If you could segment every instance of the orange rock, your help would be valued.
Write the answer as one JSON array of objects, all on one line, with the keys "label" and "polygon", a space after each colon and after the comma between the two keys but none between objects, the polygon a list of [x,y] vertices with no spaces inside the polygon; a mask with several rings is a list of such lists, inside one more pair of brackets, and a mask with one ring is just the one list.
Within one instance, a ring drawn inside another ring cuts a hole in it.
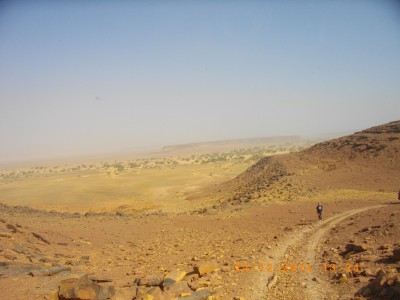
[{"label": "orange rock", "polygon": [[218,268],[217,264],[215,262],[211,261],[207,262],[203,262],[194,267],[194,271],[200,275],[201,276],[207,273],[209,273],[213,271]]},{"label": "orange rock", "polygon": [[175,281],[180,281],[185,277],[186,273],[186,272],[178,270],[174,270],[170,272],[165,276],[164,280],[167,279],[171,279]]}]

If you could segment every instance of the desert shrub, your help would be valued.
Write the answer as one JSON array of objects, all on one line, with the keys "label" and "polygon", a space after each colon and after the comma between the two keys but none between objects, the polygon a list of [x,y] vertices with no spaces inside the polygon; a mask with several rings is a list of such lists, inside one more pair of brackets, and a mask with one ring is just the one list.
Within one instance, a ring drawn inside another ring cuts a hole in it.
[{"label": "desert shrub", "polygon": [[125,168],[123,164],[119,162],[118,163],[114,163],[113,167],[118,171],[120,171],[118,172],[124,171]]},{"label": "desert shrub", "polygon": [[326,163],[323,167],[323,170],[328,171],[332,171],[336,169],[337,168],[336,164],[332,163],[328,163],[327,165]]}]

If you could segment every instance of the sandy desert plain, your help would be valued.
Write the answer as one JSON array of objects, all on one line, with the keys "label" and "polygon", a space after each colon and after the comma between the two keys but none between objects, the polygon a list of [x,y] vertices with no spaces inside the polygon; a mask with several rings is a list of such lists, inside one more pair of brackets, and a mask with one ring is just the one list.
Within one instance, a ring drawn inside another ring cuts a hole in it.
[{"label": "sandy desert plain", "polygon": [[[274,140],[267,144],[223,147],[212,145],[190,146],[169,148],[155,155],[131,158],[122,157],[74,162],[57,161],[18,165],[2,165],[0,171],[0,299],[312,299],[400,299],[400,205],[398,199],[400,160],[400,121],[368,129],[345,137],[322,142],[303,140]],[[323,221],[318,220],[314,206],[320,201],[324,205]]]}]

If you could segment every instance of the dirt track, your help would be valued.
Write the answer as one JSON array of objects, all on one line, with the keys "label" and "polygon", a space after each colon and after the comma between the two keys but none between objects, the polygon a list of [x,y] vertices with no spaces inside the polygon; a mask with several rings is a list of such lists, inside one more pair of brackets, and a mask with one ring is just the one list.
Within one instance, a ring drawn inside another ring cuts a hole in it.
[{"label": "dirt track", "polygon": [[[0,226],[4,236],[0,238],[3,249],[0,253],[1,259],[6,262],[5,271],[15,265],[36,266],[22,253],[18,253],[19,246],[56,264],[102,278],[111,278],[111,284],[117,288],[127,287],[134,290],[133,281],[137,278],[142,279],[149,275],[164,274],[175,269],[179,269],[189,273],[198,261],[214,261],[219,266],[218,270],[202,278],[221,300],[242,297],[248,300],[271,299],[339,299],[338,295],[352,295],[375,275],[362,277],[363,281],[355,285],[352,278],[346,285],[333,285],[329,276],[337,274],[324,272],[323,264],[329,258],[321,257],[321,253],[333,247],[342,249],[363,227],[381,224],[380,232],[389,231],[389,235],[375,236],[374,230],[363,233],[355,239],[371,237],[371,244],[376,250],[385,243],[392,244],[397,239],[400,226],[396,220],[400,214],[400,205],[387,205],[373,201],[358,202],[348,201],[324,202],[327,220],[316,221],[315,204],[310,202],[249,206],[242,210],[222,211],[214,214],[186,215],[161,215],[138,218],[127,216],[72,216],[38,212],[23,209],[2,207],[0,217],[5,223]],[[0,280],[0,289],[8,299],[26,299],[27,295],[35,295],[39,300],[45,294],[57,289],[61,278],[57,275],[46,277],[33,277],[28,274],[2,276]],[[255,264],[260,261],[267,269],[267,263],[272,263],[280,268],[275,272],[258,272],[254,270],[244,271],[244,264]],[[392,255],[392,249],[385,252],[373,250],[374,262]],[[37,232],[49,239],[50,245],[32,238],[29,232]],[[300,269],[301,262],[310,264],[312,271],[308,273],[306,268]],[[18,224],[18,231],[12,232],[6,224]],[[335,234],[343,235],[343,240],[335,239]],[[327,245],[325,239],[328,235],[332,245]],[[83,256],[89,256],[89,261],[82,262]],[[270,284],[274,274],[277,283]],[[239,272],[236,268],[238,263],[243,267]],[[375,266],[367,266],[376,274]],[[188,282],[192,280],[189,275],[183,279]],[[288,269],[294,263],[298,269]],[[391,268],[397,266],[389,263],[386,267]],[[355,226],[348,226],[350,222],[354,222]]]},{"label": "dirt track", "polygon": [[[277,270],[274,265],[275,272],[269,273],[262,273],[257,285],[265,289],[255,290],[254,295],[249,295],[249,299],[259,299],[265,295],[265,299],[338,299],[338,295],[330,288],[329,284],[320,279],[318,276],[324,272],[323,265],[317,262],[316,257],[319,247],[321,241],[330,229],[346,219],[356,214],[372,209],[383,207],[383,205],[377,205],[355,209],[341,213],[320,222],[305,226],[289,235],[283,243],[269,256],[274,258],[276,264],[280,263],[281,269]],[[307,271],[306,266],[303,271],[298,268],[301,262],[305,267],[308,263],[311,267],[311,272]],[[296,264],[296,270],[289,270],[292,264]]]}]

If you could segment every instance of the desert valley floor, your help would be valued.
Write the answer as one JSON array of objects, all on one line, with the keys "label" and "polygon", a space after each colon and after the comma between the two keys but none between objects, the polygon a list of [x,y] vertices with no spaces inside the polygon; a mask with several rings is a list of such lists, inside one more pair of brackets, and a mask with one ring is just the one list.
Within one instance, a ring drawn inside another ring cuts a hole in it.
[{"label": "desert valley floor", "polygon": [[[0,169],[0,299],[63,299],[126,300],[139,299],[156,300],[183,299],[187,300],[246,299],[330,299],[400,299],[400,203],[398,199],[400,160],[400,120],[364,130],[351,135],[311,145],[299,139],[269,140],[267,144],[253,148],[210,154],[198,154],[129,160],[92,162],[71,164],[55,164],[6,167]],[[324,206],[323,219],[319,220],[315,209],[318,202]],[[189,151],[195,151],[192,144]]]},{"label": "desert valley floor", "polygon": [[[114,299],[132,299],[135,295],[140,299],[161,299],[161,290],[164,280],[164,275],[178,272],[183,275],[178,281],[186,285],[172,288],[165,299],[207,290],[217,299],[314,299],[350,299],[357,292],[363,295],[363,286],[371,285],[371,293],[376,289],[390,293],[390,285],[373,284],[367,281],[382,271],[389,278],[400,266],[393,253],[400,245],[395,243],[400,235],[400,207],[398,203],[370,201],[341,201],[324,203],[324,220],[318,221],[315,210],[315,203],[306,202],[285,204],[253,205],[221,211],[211,210],[203,214],[178,215],[158,214],[141,217],[106,215],[90,215],[86,216],[38,211],[22,208],[1,207],[1,243],[0,289],[7,299],[55,299],[61,280],[86,274],[96,282],[116,288]],[[205,267],[205,273],[200,276],[198,267]]]}]

